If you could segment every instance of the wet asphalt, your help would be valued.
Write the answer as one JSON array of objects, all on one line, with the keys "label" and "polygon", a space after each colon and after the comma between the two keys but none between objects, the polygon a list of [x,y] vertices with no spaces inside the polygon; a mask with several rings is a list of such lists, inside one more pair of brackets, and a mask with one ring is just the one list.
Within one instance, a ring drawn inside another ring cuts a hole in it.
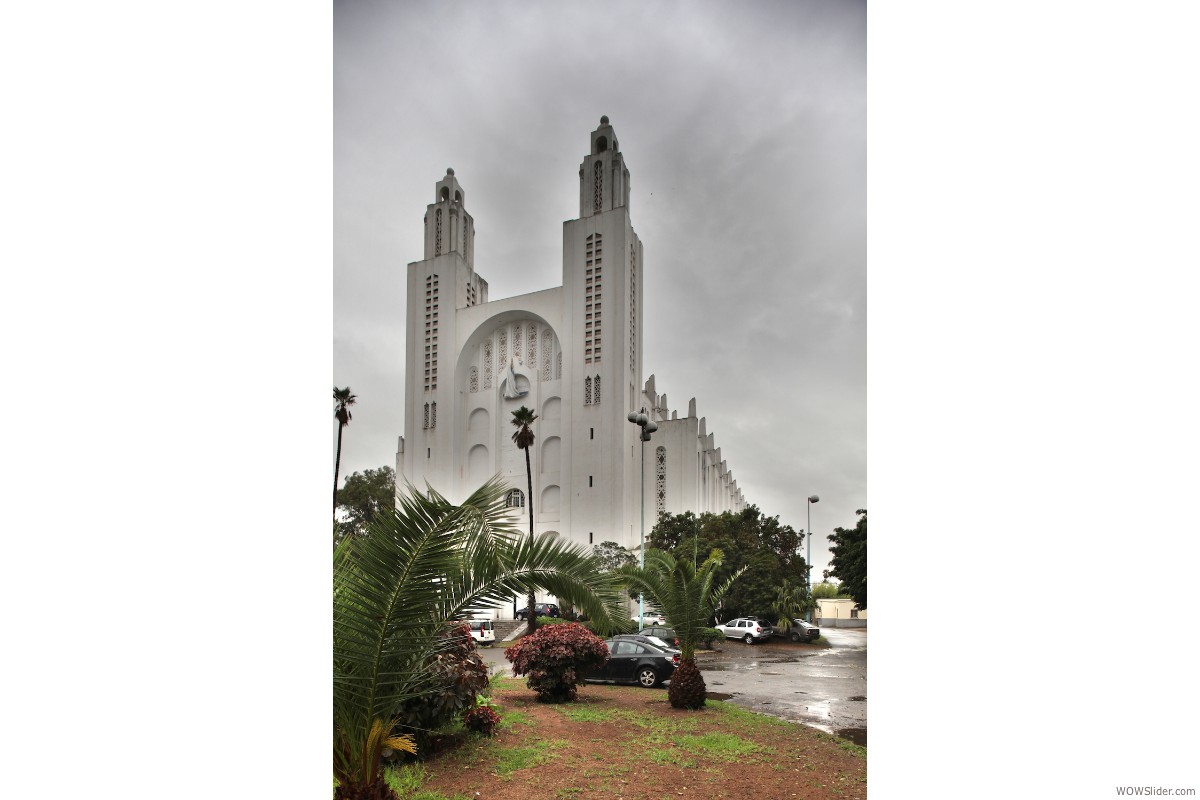
[{"label": "wet asphalt", "polygon": [[[865,629],[824,629],[822,633],[831,646],[795,644],[781,640],[752,645],[730,640],[720,646],[719,652],[698,652],[697,661],[710,694],[751,710],[806,724],[866,746],[867,742],[867,633]],[[510,675],[501,644],[479,649],[492,671],[503,667]]]}]

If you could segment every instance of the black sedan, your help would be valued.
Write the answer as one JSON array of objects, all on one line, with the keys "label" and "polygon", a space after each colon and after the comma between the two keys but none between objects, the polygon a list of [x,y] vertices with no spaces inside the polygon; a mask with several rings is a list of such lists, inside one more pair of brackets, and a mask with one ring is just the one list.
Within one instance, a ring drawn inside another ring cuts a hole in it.
[{"label": "black sedan", "polygon": [[643,641],[626,638],[606,640],[610,656],[605,666],[587,676],[585,680],[592,682],[617,683],[631,683],[650,688],[669,680],[679,663],[679,654]]}]

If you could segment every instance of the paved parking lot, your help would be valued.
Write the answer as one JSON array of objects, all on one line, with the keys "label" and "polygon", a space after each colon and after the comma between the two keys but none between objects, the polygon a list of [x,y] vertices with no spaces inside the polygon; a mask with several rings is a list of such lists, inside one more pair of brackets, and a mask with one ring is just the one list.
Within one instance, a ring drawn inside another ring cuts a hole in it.
[{"label": "paved parking lot", "polygon": [[709,691],[730,696],[730,701],[749,709],[805,723],[866,746],[867,720],[866,662],[867,658],[867,633],[865,629],[823,629],[822,633],[832,646],[796,645],[781,641],[753,645],[731,640],[722,646],[721,653],[701,653],[697,659]]},{"label": "paved parking lot", "polygon": [[[800,645],[782,641],[753,645],[731,640],[722,645],[720,652],[698,654],[697,660],[709,691],[749,709],[808,724],[865,746],[867,742],[867,694],[866,687],[867,631],[863,629],[825,629],[821,632],[832,646]],[[501,643],[479,650],[491,669],[509,668]]]}]

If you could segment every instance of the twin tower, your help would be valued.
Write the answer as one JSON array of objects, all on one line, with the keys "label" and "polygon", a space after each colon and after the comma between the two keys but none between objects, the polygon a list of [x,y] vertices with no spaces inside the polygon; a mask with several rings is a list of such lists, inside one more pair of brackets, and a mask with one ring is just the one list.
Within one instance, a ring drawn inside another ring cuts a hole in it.
[{"label": "twin tower", "polygon": [[[629,219],[630,175],[612,125],[602,116],[579,170],[579,217],[564,224],[562,286],[502,300],[488,300],[488,283],[475,272],[475,230],[462,187],[451,168],[438,183],[425,215],[424,259],[408,264],[404,435],[400,439],[396,468],[401,492],[406,481],[423,491],[427,483],[453,501],[461,501],[497,472],[513,487],[507,499],[526,528],[531,499],[535,533],[564,536],[583,545],[612,541],[634,550],[640,543],[643,468],[646,476],[647,534],[659,512],[735,509],[745,505],[724,462],[704,464],[719,454],[691,405],[687,418],[678,418],[642,379],[643,247]],[[533,498],[528,498],[524,455],[512,441],[512,412],[523,406],[536,411]],[[653,441],[643,445],[626,415],[645,406],[661,422]],[[680,485],[674,491],[668,473],[676,461]]]}]

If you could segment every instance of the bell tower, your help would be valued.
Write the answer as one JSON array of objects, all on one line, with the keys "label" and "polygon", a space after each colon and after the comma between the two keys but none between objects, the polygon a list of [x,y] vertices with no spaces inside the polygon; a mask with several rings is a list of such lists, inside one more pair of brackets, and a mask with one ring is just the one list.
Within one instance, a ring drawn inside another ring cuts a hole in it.
[{"label": "bell tower", "polygon": [[590,152],[585,158],[580,168],[580,219],[618,208],[629,206],[629,173],[624,163],[614,131],[607,116],[602,116],[599,127],[592,132]]},{"label": "bell tower", "polygon": [[465,209],[465,194],[457,180],[453,169],[448,167],[445,177],[436,184],[434,202],[428,206],[425,218],[425,235],[424,258],[428,260],[452,252],[458,252],[470,270],[474,270],[474,220]]}]

